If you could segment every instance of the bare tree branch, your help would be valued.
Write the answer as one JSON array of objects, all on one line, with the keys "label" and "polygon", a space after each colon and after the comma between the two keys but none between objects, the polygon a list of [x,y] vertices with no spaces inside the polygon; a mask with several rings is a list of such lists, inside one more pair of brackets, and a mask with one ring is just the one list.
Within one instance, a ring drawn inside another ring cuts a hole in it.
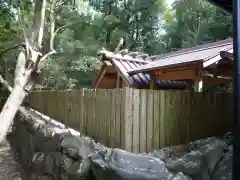
[{"label": "bare tree branch", "polygon": [[49,47],[49,51],[53,51],[54,47],[54,43],[55,29],[55,20],[54,13],[54,9],[56,5],[56,0],[52,0],[50,7],[50,38]]},{"label": "bare tree branch", "polygon": [[44,61],[47,57],[51,55],[57,53],[55,52],[57,51],[53,50],[47,53],[42,57],[41,56],[40,62]]},{"label": "bare tree branch", "polygon": [[27,33],[25,28],[24,23],[21,17],[21,13],[19,8],[17,11],[19,22],[19,26],[20,24],[22,34],[25,42],[25,47],[27,56],[29,56],[29,48],[28,43],[29,45],[27,38]]},{"label": "bare tree branch", "polygon": [[3,79],[2,75],[0,75],[0,83],[4,85],[3,86],[7,89],[8,89],[9,92],[12,92],[12,88],[8,83],[7,81]]},{"label": "bare tree branch", "polygon": [[35,50],[39,51],[41,47],[43,36],[44,24],[45,16],[46,4],[46,0],[35,0],[35,8],[33,24],[32,30],[33,29],[31,38],[31,42],[34,49]]},{"label": "bare tree branch", "polygon": [[24,47],[25,48],[26,47],[25,44],[19,44],[12,46],[8,48],[7,48],[0,52],[0,57],[4,56],[2,55],[4,54],[11,50],[16,49],[19,47]]},{"label": "bare tree branch", "polygon": [[58,28],[57,28],[55,32],[51,38],[53,38],[50,40],[54,41],[54,39],[58,32],[63,29],[71,26],[76,23],[76,21],[72,21],[71,23],[65,25]]},{"label": "bare tree branch", "polygon": [[115,52],[115,53],[119,51],[123,45],[123,40],[124,42],[123,38],[120,38],[119,42],[114,52]]},{"label": "bare tree branch", "polygon": [[70,0],[66,0],[61,3],[61,0],[59,1],[57,1],[56,4],[59,8],[60,7],[62,6]]},{"label": "bare tree branch", "polygon": [[17,12],[18,17],[19,21],[18,21],[21,28],[22,34],[25,41],[26,43],[27,37],[27,33],[26,35],[27,31],[26,33],[26,28],[25,28],[23,20],[22,21],[20,9],[18,9]]}]

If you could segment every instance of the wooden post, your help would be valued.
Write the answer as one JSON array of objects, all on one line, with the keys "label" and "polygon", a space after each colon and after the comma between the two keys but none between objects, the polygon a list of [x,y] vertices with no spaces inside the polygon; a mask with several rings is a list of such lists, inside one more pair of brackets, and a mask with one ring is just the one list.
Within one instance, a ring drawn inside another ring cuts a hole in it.
[{"label": "wooden post", "polygon": [[116,88],[118,89],[120,86],[120,76],[118,71],[117,73],[117,77]]},{"label": "wooden post", "polygon": [[198,68],[200,69],[196,69],[196,76],[194,80],[194,91],[197,92],[202,92],[203,86],[202,72],[202,68]]},{"label": "wooden post", "polygon": [[150,79],[151,77],[150,82],[150,89],[155,89],[156,87],[156,73],[155,72],[151,72],[150,75]]},{"label": "wooden post", "polygon": [[125,131],[124,136],[124,148],[122,147],[124,150],[132,152],[133,148],[132,146],[133,144],[132,140],[133,133],[132,135],[133,127],[132,129],[133,123],[132,113],[133,111],[133,89],[128,87],[127,87],[125,88],[124,89],[124,109],[125,107],[124,114],[124,127]]},{"label": "wooden post", "polygon": [[151,79],[150,82],[150,89],[154,89],[154,80]]},{"label": "wooden post", "polygon": [[197,92],[202,92],[203,84],[202,77],[198,77],[200,78],[196,78],[194,82],[195,83],[194,86],[194,91]]}]

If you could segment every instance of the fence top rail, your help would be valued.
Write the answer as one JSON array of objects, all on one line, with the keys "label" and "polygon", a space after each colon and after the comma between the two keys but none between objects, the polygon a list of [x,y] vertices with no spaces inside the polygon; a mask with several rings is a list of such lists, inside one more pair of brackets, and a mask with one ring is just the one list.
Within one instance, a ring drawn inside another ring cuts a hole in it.
[{"label": "fence top rail", "polygon": [[39,93],[52,92],[50,93],[59,92],[70,92],[68,93],[74,92],[89,91],[94,92],[98,91],[99,92],[104,92],[102,91],[108,92],[125,91],[135,91],[156,92],[165,92],[176,93],[187,94],[185,93],[194,94],[201,94],[206,95],[204,94],[217,95],[232,95],[232,93],[228,92],[195,92],[187,90],[162,90],[144,89],[139,89],[128,87],[123,87],[125,88],[117,89],[100,89],[86,88],[74,89],[56,90],[43,90],[31,91],[31,93]]}]

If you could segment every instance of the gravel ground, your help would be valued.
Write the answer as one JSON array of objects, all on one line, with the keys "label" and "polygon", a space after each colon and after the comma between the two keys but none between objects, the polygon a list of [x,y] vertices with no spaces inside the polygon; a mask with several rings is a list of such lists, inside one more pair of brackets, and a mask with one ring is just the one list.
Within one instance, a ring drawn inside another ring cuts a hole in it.
[{"label": "gravel ground", "polygon": [[0,146],[0,180],[21,180],[20,175],[18,172],[17,165],[13,158],[11,154],[11,150],[9,146],[10,145],[3,145],[5,146]]}]

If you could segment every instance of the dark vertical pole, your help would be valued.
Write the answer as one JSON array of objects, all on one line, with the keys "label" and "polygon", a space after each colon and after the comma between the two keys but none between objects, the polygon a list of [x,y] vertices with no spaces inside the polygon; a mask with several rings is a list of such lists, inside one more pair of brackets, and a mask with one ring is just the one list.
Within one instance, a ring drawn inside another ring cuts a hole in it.
[{"label": "dark vertical pole", "polygon": [[239,93],[240,87],[240,0],[233,0],[233,8],[232,6],[233,14],[233,28],[234,44],[233,42],[234,48],[234,90],[233,88],[234,96],[234,104],[233,108],[234,112],[234,140],[233,151],[234,155],[233,162],[233,179],[240,179],[240,169],[239,171],[240,165],[240,135],[239,137],[240,131],[239,127],[240,123],[240,91]]}]

